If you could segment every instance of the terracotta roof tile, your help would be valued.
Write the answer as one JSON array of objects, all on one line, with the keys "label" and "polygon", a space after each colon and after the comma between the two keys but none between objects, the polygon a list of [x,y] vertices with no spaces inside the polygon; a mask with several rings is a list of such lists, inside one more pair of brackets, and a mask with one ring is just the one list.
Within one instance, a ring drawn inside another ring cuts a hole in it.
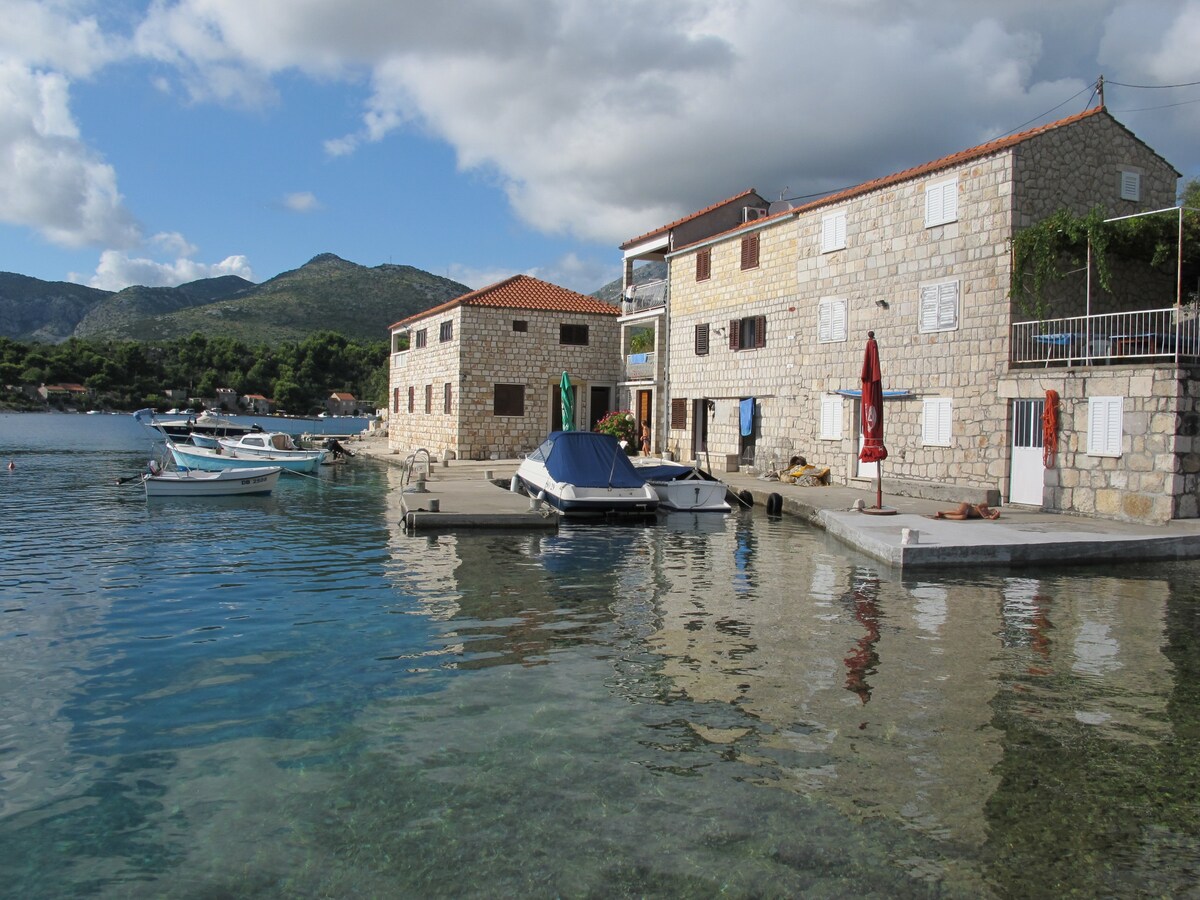
[{"label": "terracotta roof tile", "polygon": [[390,329],[400,328],[414,322],[438,315],[460,306],[477,306],[523,310],[539,310],[586,314],[619,316],[621,312],[619,308],[611,304],[526,275],[517,275],[456,298],[394,323]]},{"label": "terracotta roof tile", "polygon": [[737,195],[718,202],[637,237],[631,239],[620,245],[619,249],[623,250],[656,236],[670,231],[685,223],[725,206],[739,202],[750,196],[757,196],[756,189],[750,188]]}]

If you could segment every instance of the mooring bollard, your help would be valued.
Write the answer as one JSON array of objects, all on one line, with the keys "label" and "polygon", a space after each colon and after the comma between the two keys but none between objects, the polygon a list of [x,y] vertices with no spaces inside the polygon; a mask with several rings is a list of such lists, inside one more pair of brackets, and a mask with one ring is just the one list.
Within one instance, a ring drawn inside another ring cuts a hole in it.
[{"label": "mooring bollard", "polygon": [[485,470],[484,476],[485,480],[493,481],[494,477],[494,470]]},{"label": "mooring bollard", "polygon": [[434,498],[429,499],[429,512],[440,512],[440,499]]}]

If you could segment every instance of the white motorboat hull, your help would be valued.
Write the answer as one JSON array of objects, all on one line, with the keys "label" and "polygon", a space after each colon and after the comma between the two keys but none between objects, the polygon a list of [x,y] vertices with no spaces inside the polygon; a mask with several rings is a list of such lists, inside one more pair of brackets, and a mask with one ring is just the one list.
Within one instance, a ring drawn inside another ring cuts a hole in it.
[{"label": "white motorboat hull", "polygon": [[330,451],[323,449],[301,449],[296,446],[291,436],[280,432],[260,432],[244,435],[235,439],[222,438],[217,441],[223,452],[239,458],[268,458],[276,461],[289,460],[302,461],[315,458],[319,466],[326,458]]},{"label": "white motorboat hull", "polygon": [[541,499],[564,514],[570,516],[622,515],[647,515],[655,512],[659,505],[660,500],[654,489],[648,484],[626,488],[586,487],[555,481],[541,464],[526,459],[519,467],[516,474],[530,496]]},{"label": "white motorboat hull", "polygon": [[690,478],[683,480],[657,481],[653,480],[649,482],[660,498],[660,508],[667,510],[693,512],[729,512],[732,506],[726,501],[727,487],[723,482],[706,480],[699,478]]},{"label": "white motorboat hull", "polygon": [[231,468],[218,471],[206,471],[190,470],[161,472],[143,475],[143,483],[147,497],[209,497],[243,495],[268,494],[274,489],[282,469],[276,467]]},{"label": "white motorboat hull", "polygon": [[316,473],[325,454],[320,454],[299,458],[256,457],[225,451],[222,447],[215,450],[205,448],[182,446],[168,441],[167,446],[177,467],[207,471],[220,471],[233,468],[265,468],[278,467],[290,472],[304,474]]}]

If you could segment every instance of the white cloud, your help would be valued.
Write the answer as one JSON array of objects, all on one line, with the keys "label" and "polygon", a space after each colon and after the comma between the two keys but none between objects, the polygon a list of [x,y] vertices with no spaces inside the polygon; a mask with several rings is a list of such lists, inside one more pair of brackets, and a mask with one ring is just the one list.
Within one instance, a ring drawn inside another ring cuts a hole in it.
[{"label": "white cloud", "polygon": [[254,275],[246,256],[232,255],[215,264],[204,264],[182,256],[165,263],[143,257],[135,257],[117,250],[107,250],[102,252],[95,274],[85,278],[73,272],[70,280],[105,290],[116,291],[132,285],[154,286],[174,286],[206,278],[233,275],[253,281]]},{"label": "white cloud", "polygon": [[64,75],[48,72],[39,72],[10,61],[0,62],[0,220],[34,229],[51,242],[68,247],[96,245],[124,248],[138,241],[138,229],[119,192],[115,170],[82,142],[69,107],[69,85]]},{"label": "white cloud", "polygon": [[319,210],[323,207],[312,192],[293,192],[285,195],[283,199],[283,205],[288,209],[294,212],[301,213],[306,213]]}]

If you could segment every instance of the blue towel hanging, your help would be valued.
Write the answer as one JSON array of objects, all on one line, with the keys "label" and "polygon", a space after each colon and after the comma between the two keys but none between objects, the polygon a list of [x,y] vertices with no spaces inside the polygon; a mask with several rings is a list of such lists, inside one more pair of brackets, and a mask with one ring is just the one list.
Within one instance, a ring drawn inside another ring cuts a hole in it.
[{"label": "blue towel hanging", "polygon": [[754,407],[755,403],[754,398],[748,398],[740,401],[740,422],[741,426],[740,430],[742,436],[748,436],[752,435],[753,431]]}]

